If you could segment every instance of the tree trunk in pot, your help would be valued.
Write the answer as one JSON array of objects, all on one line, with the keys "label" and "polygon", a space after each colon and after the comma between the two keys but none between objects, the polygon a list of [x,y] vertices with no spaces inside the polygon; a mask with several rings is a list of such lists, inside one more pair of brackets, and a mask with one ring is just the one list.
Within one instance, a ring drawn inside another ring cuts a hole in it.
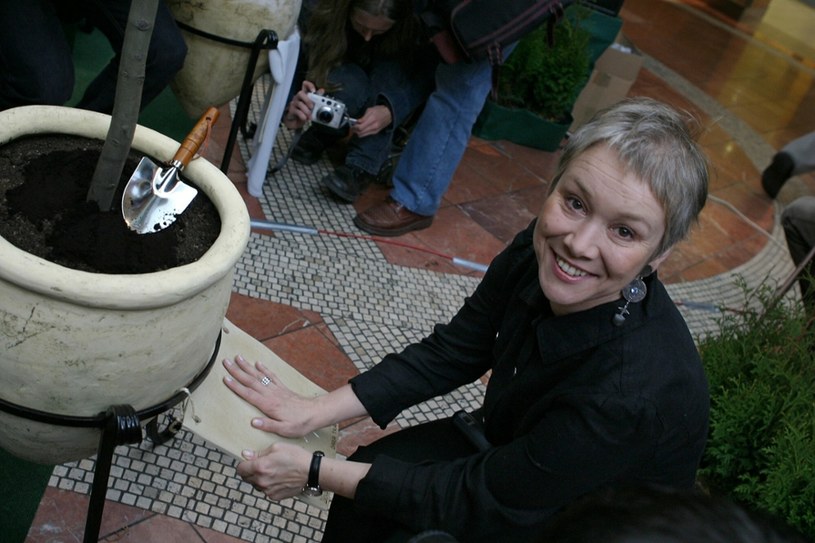
[{"label": "tree trunk in pot", "polygon": [[[212,200],[221,218],[221,233],[213,245],[197,262],[156,273],[133,275],[95,274],[69,269],[31,255],[0,239],[0,399],[20,406],[61,416],[94,417],[114,404],[130,404],[138,411],[161,404],[191,382],[211,358],[230,297],[234,267],[249,239],[249,218],[243,201],[229,179],[216,167],[202,159],[196,159],[185,170],[185,175]],[[55,464],[87,457],[95,454],[101,431],[46,424],[0,412],[0,446],[19,457],[36,462]],[[110,116],[71,108],[30,106],[0,112],[0,145],[17,138],[40,133],[60,133],[105,139]],[[139,125],[134,136],[133,149],[164,161],[171,159],[179,143]]]}]

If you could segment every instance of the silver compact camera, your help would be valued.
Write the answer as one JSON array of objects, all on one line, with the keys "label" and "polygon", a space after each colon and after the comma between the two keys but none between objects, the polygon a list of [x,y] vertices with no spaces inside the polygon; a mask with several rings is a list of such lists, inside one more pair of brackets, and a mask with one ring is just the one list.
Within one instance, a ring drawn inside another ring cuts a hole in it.
[{"label": "silver compact camera", "polygon": [[311,120],[320,124],[333,128],[339,128],[347,124],[353,125],[356,121],[348,116],[345,104],[332,98],[314,93],[308,93],[308,97],[314,104],[311,115]]}]

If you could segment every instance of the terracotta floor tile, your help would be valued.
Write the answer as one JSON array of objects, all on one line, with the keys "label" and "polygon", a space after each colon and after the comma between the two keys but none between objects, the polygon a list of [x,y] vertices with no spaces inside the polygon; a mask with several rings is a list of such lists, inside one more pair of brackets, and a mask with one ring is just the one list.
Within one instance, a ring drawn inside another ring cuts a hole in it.
[{"label": "terracotta floor tile", "polygon": [[763,102],[765,103],[746,106],[736,106],[729,108],[732,113],[743,120],[754,130],[761,133],[777,130],[790,124],[794,111],[788,111],[783,104]]},{"label": "terracotta floor tile", "polygon": [[659,266],[659,278],[666,284],[678,283],[682,281],[682,275],[684,271],[704,261],[704,257],[698,254],[688,253],[683,249],[683,245],[679,243],[672,251],[669,257]]},{"label": "terracotta floor tile", "polygon": [[[501,248],[499,242],[472,222],[461,209],[455,206],[448,205],[440,208],[431,227],[393,238],[375,238],[379,247],[387,261],[393,264],[420,268],[443,273],[472,274],[472,270],[454,265],[451,260],[454,257],[481,263],[488,263]],[[362,198],[355,204],[356,210],[364,209],[367,203]],[[375,194],[371,196],[370,192],[364,198],[375,203],[379,201]]]},{"label": "terracotta floor tile", "polygon": [[728,272],[730,270],[725,265],[713,259],[706,259],[691,266],[684,268],[680,273],[678,281],[691,281],[703,279],[719,274]]},{"label": "terracotta floor tile", "polygon": [[[425,250],[436,252],[413,233],[395,238],[376,242],[385,259],[391,264],[424,269],[442,273],[466,273],[463,269],[454,266],[448,258],[434,254]],[[395,245],[395,243],[404,244],[408,246]]]},{"label": "terracotta floor tile", "polygon": [[[750,187],[745,183],[735,184],[711,193],[715,197],[731,205],[749,220],[756,224],[765,231],[772,231],[774,212],[773,204],[765,194],[753,187],[755,182],[751,179]],[[722,225],[726,221],[746,223],[744,219],[738,217],[732,210],[730,215],[719,216]],[[712,201],[708,203],[727,208],[726,206],[716,201]],[[716,208],[711,204],[711,210],[705,209],[705,213],[712,213]],[[738,236],[739,229],[732,233]]]},{"label": "terracotta floor tile", "polygon": [[456,205],[491,198],[503,193],[539,184],[540,180],[531,176],[524,170],[504,157],[487,166],[482,165],[462,164],[456,172],[454,179],[445,195],[445,200]]},{"label": "terracotta floor tile", "polygon": [[721,88],[717,90],[715,94],[717,102],[724,106],[748,106],[766,101],[768,98],[764,85],[753,87],[748,86],[742,81],[735,78],[723,78]]},{"label": "terracotta floor tile", "polygon": [[689,112],[697,119],[700,124],[700,129],[704,132],[707,126],[711,123],[707,116],[701,111],[695,105],[685,98],[677,91],[658,78],[647,69],[641,69],[627,96],[643,96],[662,101],[675,107]]},{"label": "terracotta floor tile", "polygon": [[508,141],[500,140],[502,141],[491,142],[493,146],[527,170],[541,181],[547,184],[551,181],[554,176],[561,153],[561,151],[549,152],[524,146]]},{"label": "terracotta floor tile", "polygon": [[504,192],[517,190],[537,185],[547,181],[536,176],[521,164],[507,156],[491,145],[468,148],[462,162],[457,170],[447,194],[446,199],[455,204],[491,197]]},{"label": "terracotta floor tile", "polygon": [[262,343],[309,379],[326,390],[333,390],[346,384],[350,378],[358,374],[358,370],[331,337],[331,333],[325,325],[321,324],[272,338]]},{"label": "terracotta floor tile", "polygon": [[710,173],[710,184],[709,191],[716,192],[726,186],[737,184],[743,184],[758,193],[763,194],[760,184],[761,172],[757,170],[752,161],[735,141],[729,140],[718,143],[714,143],[703,145],[703,149],[711,164]]},{"label": "terracotta floor tile", "polygon": [[751,258],[769,242],[768,238],[756,232],[753,236],[743,238],[730,246],[724,248],[715,254],[715,260],[727,269],[732,270],[746,262]]},{"label": "terracotta floor tile", "polygon": [[477,224],[506,245],[536,217],[546,197],[547,186],[539,186],[531,188],[503,194],[493,198],[470,203],[461,206]]},{"label": "terracotta floor tile", "polygon": [[433,223],[438,227],[416,232],[415,236],[427,246],[445,255],[484,264],[489,263],[505,246],[504,242],[496,238],[471,219],[461,207],[451,207],[440,210]]},{"label": "terracotta floor tile", "polygon": [[808,132],[807,130],[802,131],[799,127],[791,127],[787,126],[779,129],[770,131],[763,134],[764,139],[773,147],[777,150],[779,150],[791,141],[799,137]]},{"label": "terracotta floor tile", "polygon": [[[25,543],[51,543],[59,541],[82,541],[88,510],[89,496],[75,492],[48,487],[37,511]],[[105,501],[99,534],[101,539],[120,530],[124,527],[140,523],[146,519],[156,515],[152,512],[111,501]],[[108,541],[117,541],[115,538]]]},{"label": "terracotta floor tile", "polygon": [[60,539],[81,541],[87,516],[88,498],[84,496],[74,492],[48,487],[44,494],[26,539],[26,543],[44,543]]},{"label": "terracotta floor tile", "polygon": [[238,294],[232,293],[227,313],[227,318],[236,325],[253,337],[262,341],[283,334],[304,328],[323,321],[318,314],[311,312],[305,312],[288,305],[279,304]]},{"label": "terracotta floor tile", "polygon": [[240,543],[244,541],[243,539],[236,538],[211,529],[205,528],[198,526],[193,526],[195,530],[201,538],[201,539],[207,543]]},{"label": "terracotta floor tile", "polygon": [[100,538],[100,542],[109,543],[143,543],[148,541],[152,543],[175,543],[182,542],[195,543],[204,541],[193,526],[186,522],[163,515],[154,515],[140,522],[124,527],[120,530],[104,538]]},{"label": "terracotta floor tile", "polygon": [[724,227],[716,220],[712,217],[703,216],[699,222],[692,231],[688,239],[680,244],[677,248],[681,248],[686,254],[692,255],[692,260],[706,258],[711,255],[716,253],[721,247],[728,245],[732,242],[731,234],[728,230],[727,225]]},{"label": "terracotta floor tile", "polygon": [[702,146],[719,143],[731,140],[732,136],[715,120],[710,120],[707,122],[700,125],[697,137],[697,142]]}]

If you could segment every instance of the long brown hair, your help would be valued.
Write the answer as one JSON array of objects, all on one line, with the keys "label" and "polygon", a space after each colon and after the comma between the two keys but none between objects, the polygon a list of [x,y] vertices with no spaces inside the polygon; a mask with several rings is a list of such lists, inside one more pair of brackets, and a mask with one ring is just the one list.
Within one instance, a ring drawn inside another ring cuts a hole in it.
[{"label": "long brown hair", "polygon": [[329,87],[328,74],[332,69],[342,64],[348,47],[348,21],[355,8],[375,16],[383,16],[394,21],[394,26],[378,38],[377,51],[381,56],[397,58],[409,65],[413,58],[413,54],[419,41],[419,22],[413,11],[413,0],[320,0],[309,18],[304,40],[308,47],[308,79],[320,87]]}]

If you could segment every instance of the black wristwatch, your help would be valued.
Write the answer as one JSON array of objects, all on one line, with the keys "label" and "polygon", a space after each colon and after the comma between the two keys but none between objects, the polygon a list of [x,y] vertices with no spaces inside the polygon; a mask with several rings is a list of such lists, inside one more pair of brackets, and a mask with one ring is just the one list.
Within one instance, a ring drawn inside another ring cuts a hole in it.
[{"label": "black wristwatch", "polygon": [[322,495],[322,490],[319,484],[319,472],[321,460],[324,456],[323,451],[315,451],[313,454],[310,466],[307,483],[303,488],[302,493],[307,496],[318,496]]}]

